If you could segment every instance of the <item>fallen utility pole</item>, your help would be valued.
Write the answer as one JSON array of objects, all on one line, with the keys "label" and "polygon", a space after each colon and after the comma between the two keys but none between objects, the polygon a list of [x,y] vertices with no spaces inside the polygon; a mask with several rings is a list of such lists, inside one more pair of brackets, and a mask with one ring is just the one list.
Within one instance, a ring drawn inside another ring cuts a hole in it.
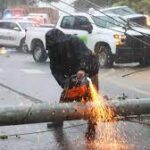
[{"label": "fallen utility pole", "polygon": [[[29,124],[33,123],[50,122],[56,121],[59,120],[72,120],[89,119],[91,116],[92,111],[96,108],[97,109],[102,107],[102,106],[96,103],[89,102],[85,104],[81,103],[74,102],[72,103],[61,103],[53,105],[45,103],[46,104],[34,104],[30,106],[20,106],[0,107],[0,126],[9,125]],[[106,106],[113,109],[118,116],[128,116],[133,115],[150,114],[150,98],[146,98],[142,99],[138,99],[118,100],[106,101]]]}]

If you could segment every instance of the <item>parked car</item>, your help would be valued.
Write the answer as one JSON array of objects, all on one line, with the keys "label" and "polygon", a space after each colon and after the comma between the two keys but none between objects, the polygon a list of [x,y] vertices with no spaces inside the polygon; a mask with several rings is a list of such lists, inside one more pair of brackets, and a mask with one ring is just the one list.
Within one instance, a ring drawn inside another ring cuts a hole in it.
[{"label": "parked car", "polygon": [[33,25],[33,23],[29,21],[19,20],[0,20],[0,45],[3,46],[10,47],[14,47],[18,48],[23,51],[27,51],[27,48],[25,44],[26,30],[28,27],[32,27]]},{"label": "parked car", "polygon": [[109,14],[112,13],[110,14],[114,14],[121,15],[119,16],[126,20],[130,22],[139,24],[140,25],[145,26],[149,25],[149,17],[146,15],[138,13],[133,10],[127,6],[115,6],[117,7],[113,7],[101,9],[99,10],[105,13]]}]

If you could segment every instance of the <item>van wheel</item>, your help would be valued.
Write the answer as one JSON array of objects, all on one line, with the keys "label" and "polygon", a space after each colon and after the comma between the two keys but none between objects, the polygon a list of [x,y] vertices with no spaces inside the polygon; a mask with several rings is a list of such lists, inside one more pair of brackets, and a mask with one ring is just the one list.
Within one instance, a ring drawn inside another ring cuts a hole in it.
[{"label": "van wheel", "polygon": [[113,63],[112,57],[110,51],[109,47],[105,45],[98,45],[96,49],[96,54],[98,55],[99,59],[100,66],[101,68],[105,68],[112,67]]},{"label": "van wheel", "polygon": [[23,42],[21,42],[20,47],[21,51],[25,53],[28,53],[29,52],[28,49],[27,45]]},{"label": "van wheel", "polygon": [[18,49],[19,50],[20,50],[25,53],[28,53],[29,52],[28,49],[27,45],[25,43],[25,39],[22,39],[20,43],[20,45]]},{"label": "van wheel", "polygon": [[44,47],[42,43],[35,43],[35,45],[33,47],[33,57],[36,63],[37,62],[42,63],[46,61],[48,56],[47,57],[46,49],[45,51]]}]

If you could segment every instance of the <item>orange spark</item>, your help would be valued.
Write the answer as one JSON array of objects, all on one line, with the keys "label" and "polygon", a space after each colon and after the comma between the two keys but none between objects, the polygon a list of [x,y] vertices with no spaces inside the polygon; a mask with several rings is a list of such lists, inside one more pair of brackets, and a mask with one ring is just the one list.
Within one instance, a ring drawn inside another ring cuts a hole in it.
[{"label": "orange spark", "polygon": [[90,79],[89,81],[89,86],[91,94],[91,98],[96,105],[100,106],[102,107],[97,107],[92,113],[92,117],[94,120],[95,121],[96,119],[97,125],[97,131],[96,133],[98,137],[96,137],[95,141],[91,142],[93,143],[88,143],[88,147],[90,147],[90,149],[99,150],[128,150],[130,149],[128,144],[124,137],[121,134],[120,136],[119,130],[117,127],[117,122],[114,118],[115,113],[110,107],[109,109],[106,105],[107,102],[100,93],[99,95],[96,89],[92,83]]}]

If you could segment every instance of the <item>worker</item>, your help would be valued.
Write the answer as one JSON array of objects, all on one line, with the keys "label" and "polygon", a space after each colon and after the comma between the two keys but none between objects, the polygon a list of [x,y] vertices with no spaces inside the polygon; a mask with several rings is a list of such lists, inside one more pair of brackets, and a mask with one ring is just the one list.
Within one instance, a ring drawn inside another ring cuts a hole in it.
[{"label": "worker", "polygon": [[[51,29],[53,30],[48,31],[46,35],[46,47],[48,51],[48,55],[50,60],[50,67],[52,74],[60,86],[64,89],[67,79],[73,75],[76,75],[77,79],[79,80],[83,78],[87,73],[90,78],[97,89],[98,91],[98,77],[99,65],[99,61],[97,57],[92,51],[87,48],[83,41],[80,40],[77,36],[64,34],[63,32],[58,29]],[[88,129],[89,133],[91,132],[95,132],[93,126],[93,124],[90,121]],[[65,102],[65,97],[64,99],[65,91],[64,93],[65,90],[63,90],[60,100],[61,102]],[[92,127],[90,125],[92,124]],[[89,130],[92,129],[92,131]]]}]

